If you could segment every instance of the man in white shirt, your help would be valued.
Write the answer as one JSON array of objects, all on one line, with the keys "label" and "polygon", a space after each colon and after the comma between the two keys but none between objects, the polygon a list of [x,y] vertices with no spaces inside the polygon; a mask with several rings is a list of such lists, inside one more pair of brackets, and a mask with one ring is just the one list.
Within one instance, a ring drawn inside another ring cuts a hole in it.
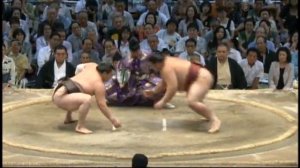
[{"label": "man in white shirt", "polygon": [[200,64],[203,66],[205,66],[205,60],[203,56],[196,51],[196,47],[197,41],[195,39],[191,38],[187,40],[186,39],[185,45],[186,51],[182,52],[179,56],[179,58],[183,59]]},{"label": "man in white shirt", "polygon": [[156,24],[160,27],[163,28],[165,25],[168,19],[164,14],[157,10],[157,5],[155,1],[156,0],[149,0],[147,5],[148,9],[146,12],[142,13],[138,20],[136,24],[138,26],[142,26],[145,22],[146,15],[150,12],[156,13],[157,15],[156,14],[157,20],[156,18],[157,22]]},{"label": "man in white shirt", "polygon": [[186,36],[180,39],[176,46],[176,53],[181,54],[179,53],[184,52],[185,48],[185,41],[189,39],[190,38],[194,38],[197,42],[196,51],[203,55],[204,57],[207,53],[207,44],[206,40],[202,37],[198,36],[198,28],[197,24],[196,24],[190,23],[187,28],[188,34],[188,36]]},{"label": "man in white shirt", "polygon": [[172,55],[175,53],[176,49],[176,44],[181,38],[181,36],[176,32],[177,26],[178,28],[177,21],[173,19],[169,19],[166,24],[166,29],[162,29],[158,32],[156,34],[157,36],[165,42],[166,42],[168,46],[168,50],[170,51]]},{"label": "man in white shirt", "polygon": [[59,45],[61,41],[60,36],[58,33],[55,32],[51,34],[50,37],[49,45],[45,47],[42,47],[38,52],[37,58],[38,68],[38,72],[39,72],[42,66],[51,59],[54,59],[54,51],[55,47]]},{"label": "man in white shirt", "polygon": [[168,47],[166,43],[162,40],[158,38],[156,34],[152,34],[147,37],[147,39],[145,39],[141,42],[140,43],[141,50],[148,52],[146,53],[151,53],[155,51],[161,51],[165,48],[167,49]]},{"label": "man in white shirt", "polygon": [[247,51],[247,58],[242,60],[240,63],[239,63],[244,72],[247,83],[247,88],[250,89],[258,89],[259,81],[260,78],[263,77],[264,73],[264,70],[263,63],[257,60],[258,54],[259,56],[259,51],[255,48],[249,48]]}]

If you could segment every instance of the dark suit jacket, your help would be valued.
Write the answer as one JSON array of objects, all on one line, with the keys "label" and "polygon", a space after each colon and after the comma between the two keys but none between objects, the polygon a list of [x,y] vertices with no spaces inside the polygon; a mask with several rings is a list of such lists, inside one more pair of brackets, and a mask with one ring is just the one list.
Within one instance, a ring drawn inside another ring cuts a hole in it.
[{"label": "dark suit jacket", "polygon": [[[52,88],[52,87],[54,80],[54,59],[52,59],[44,64],[39,72],[37,79],[36,87],[39,88]],[[73,65],[71,63],[67,62],[66,63],[66,77],[73,77],[75,74],[75,69]]]},{"label": "dark suit jacket", "polygon": [[264,73],[269,73],[270,67],[272,62],[275,61],[276,55],[273,51],[269,50],[268,49],[266,56],[265,61],[263,62],[263,57],[259,57],[257,58],[258,60],[264,63],[264,69]]},{"label": "dark suit jacket", "polygon": [[[235,89],[245,89],[247,86],[247,84],[245,76],[243,71],[239,64],[234,60],[230,58],[228,58],[229,68],[230,68],[231,78],[232,88]],[[214,80],[213,88],[215,88],[215,87],[217,83],[218,76],[217,75],[217,59],[218,58],[214,57],[212,58],[211,58],[207,65],[206,63],[206,68],[213,74]]]}]

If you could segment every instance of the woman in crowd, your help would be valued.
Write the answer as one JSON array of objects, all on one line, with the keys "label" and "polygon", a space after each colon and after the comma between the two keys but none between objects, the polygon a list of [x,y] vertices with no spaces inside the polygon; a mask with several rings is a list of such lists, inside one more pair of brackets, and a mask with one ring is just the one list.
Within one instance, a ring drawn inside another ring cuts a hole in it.
[{"label": "woman in crowd", "polygon": [[207,52],[208,50],[208,58],[206,59],[210,59],[211,57],[215,57],[216,53],[217,46],[222,43],[223,40],[227,38],[227,36],[225,28],[222,26],[218,26],[215,30],[213,36],[213,40],[208,43]]},{"label": "woman in crowd", "polygon": [[25,42],[26,35],[24,31],[21,29],[20,28],[16,29],[13,33],[13,39],[17,39],[21,44],[22,48],[21,49],[21,54],[23,54],[27,56],[29,63],[31,63],[32,59],[32,47],[31,43],[30,43],[26,41]]},{"label": "woman in crowd", "polygon": [[132,33],[130,29],[130,27],[126,26],[122,28],[121,31],[119,40],[115,40],[116,46],[119,52],[123,58],[127,57],[130,51],[129,50],[129,42],[132,37]]},{"label": "woman in crowd", "polygon": [[191,23],[196,23],[198,26],[200,33],[201,35],[201,33],[204,28],[202,21],[198,19],[199,13],[198,15],[197,8],[195,6],[191,5],[186,9],[186,13],[185,18],[180,21],[178,25],[178,33],[183,37],[187,35],[187,25],[189,25]]},{"label": "woman in crowd", "polygon": [[291,54],[288,48],[284,47],[281,47],[277,50],[276,55],[276,59],[271,65],[268,77],[269,88],[281,90],[287,90],[292,88],[293,86],[294,72],[294,68],[292,64],[291,63]]}]

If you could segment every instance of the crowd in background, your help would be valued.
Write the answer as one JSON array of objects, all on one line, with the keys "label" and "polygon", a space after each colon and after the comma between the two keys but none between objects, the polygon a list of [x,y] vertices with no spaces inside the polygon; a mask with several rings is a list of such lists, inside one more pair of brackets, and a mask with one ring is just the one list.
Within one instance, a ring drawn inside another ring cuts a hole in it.
[{"label": "crowd in background", "polygon": [[[273,89],[292,89],[294,80],[298,81],[298,0],[283,0],[279,3],[262,0],[243,0],[233,1],[217,0],[213,3],[208,1],[184,0],[177,0],[171,6],[162,0],[146,0],[134,8],[134,12],[129,10],[128,1],[122,0],[78,0],[72,11],[62,0],[51,0],[29,4],[26,0],[13,0],[7,4],[3,2],[2,40],[3,44],[2,65],[3,83],[7,86],[12,86],[34,88],[54,88],[61,77],[70,77],[75,74],[76,66],[82,63],[93,62],[100,63],[101,61],[113,63],[117,60],[130,57],[131,53],[129,44],[130,40],[134,39],[139,41],[141,51],[148,55],[158,51],[171,56],[195,62],[207,67],[215,77],[214,89],[258,89],[262,83]],[[63,58],[53,52],[58,45],[63,45],[67,51],[67,56]],[[218,46],[223,45],[228,46],[226,50],[218,50]]]}]

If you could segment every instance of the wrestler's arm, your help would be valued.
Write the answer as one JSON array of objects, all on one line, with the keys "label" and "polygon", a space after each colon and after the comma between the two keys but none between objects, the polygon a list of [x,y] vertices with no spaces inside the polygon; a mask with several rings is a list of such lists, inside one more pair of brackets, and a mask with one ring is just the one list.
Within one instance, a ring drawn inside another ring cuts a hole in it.
[{"label": "wrestler's arm", "polygon": [[96,102],[97,102],[98,107],[102,113],[103,113],[105,117],[111,121],[111,122],[116,128],[121,127],[121,125],[119,121],[112,115],[112,112],[108,107],[106,103],[105,94],[105,86],[102,84],[98,85],[97,86],[97,87],[95,91]]},{"label": "wrestler's arm", "polygon": [[75,72],[75,75],[82,71],[84,69],[85,65],[86,64],[81,64],[77,65]]},{"label": "wrestler's arm", "polygon": [[166,85],[164,81],[162,80],[161,80],[154,89],[153,92],[153,94],[158,94],[162,92],[166,89]]},{"label": "wrestler's arm", "polygon": [[162,80],[165,82],[166,88],[166,92],[165,94],[159,102],[161,102],[163,106],[164,105],[171,100],[176,93],[178,85],[175,72],[171,69],[168,68],[164,69],[163,69],[161,73]]}]

